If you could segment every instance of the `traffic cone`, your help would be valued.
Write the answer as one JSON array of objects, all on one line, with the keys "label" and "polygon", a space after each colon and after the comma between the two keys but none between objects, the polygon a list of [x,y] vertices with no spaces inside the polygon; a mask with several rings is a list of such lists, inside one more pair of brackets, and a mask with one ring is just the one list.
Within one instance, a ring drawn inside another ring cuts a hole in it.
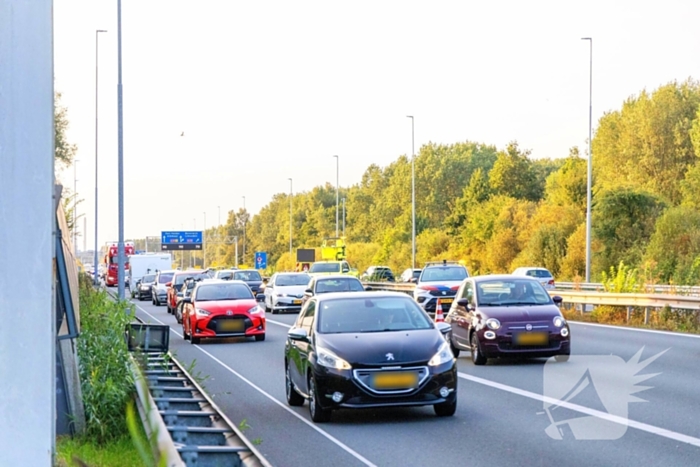
[{"label": "traffic cone", "polygon": [[437,299],[436,305],[435,318],[435,322],[444,322],[444,319],[441,301],[440,297],[437,298]]}]

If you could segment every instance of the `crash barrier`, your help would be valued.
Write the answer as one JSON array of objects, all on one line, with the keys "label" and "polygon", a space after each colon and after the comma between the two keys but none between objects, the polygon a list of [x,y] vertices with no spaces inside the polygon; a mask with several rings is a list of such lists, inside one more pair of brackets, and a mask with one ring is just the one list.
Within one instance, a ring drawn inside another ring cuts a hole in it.
[{"label": "crash barrier", "polygon": [[[597,305],[617,306],[626,307],[628,321],[634,308],[643,308],[645,313],[644,322],[649,323],[650,309],[662,309],[668,307],[675,310],[688,311],[700,311],[700,296],[648,293],[620,293],[602,292],[587,290],[578,291],[566,290],[547,290],[551,296],[561,296],[565,305],[573,305],[582,312],[590,311]],[[366,282],[362,284],[374,290],[397,291],[412,294],[415,288],[415,284],[395,284],[383,282]]]},{"label": "crash barrier", "polygon": [[[646,293],[677,295],[700,296],[700,287],[696,286],[672,285],[648,284],[643,286],[642,291]],[[588,283],[566,282],[556,282],[556,290],[593,291],[604,292],[604,285],[601,283]]]},{"label": "crash barrier", "polygon": [[168,467],[194,466],[269,467],[269,463],[222,412],[194,379],[168,351],[169,326],[138,323],[132,323],[127,327],[126,336],[131,354],[131,367],[136,386],[139,413],[156,455],[164,458]]}]

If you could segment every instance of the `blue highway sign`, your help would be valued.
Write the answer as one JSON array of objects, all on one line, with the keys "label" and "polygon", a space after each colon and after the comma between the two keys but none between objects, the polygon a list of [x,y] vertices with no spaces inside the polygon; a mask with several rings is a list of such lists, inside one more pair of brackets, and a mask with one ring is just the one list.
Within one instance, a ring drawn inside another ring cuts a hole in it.
[{"label": "blue highway sign", "polygon": [[203,231],[163,231],[161,234],[161,250],[201,250],[203,242]]},{"label": "blue highway sign", "polygon": [[267,267],[267,256],[266,252],[255,252],[255,268],[258,269],[266,269]]}]

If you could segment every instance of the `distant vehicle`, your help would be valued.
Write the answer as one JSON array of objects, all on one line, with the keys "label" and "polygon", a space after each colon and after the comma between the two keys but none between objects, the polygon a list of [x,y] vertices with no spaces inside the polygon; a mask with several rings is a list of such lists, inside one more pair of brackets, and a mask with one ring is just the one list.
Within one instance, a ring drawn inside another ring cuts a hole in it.
[{"label": "distant vehicle", "polygon": [[423,269],[416,269],[408,268],[402,273],[399,279],[400,282],[409,283],[416,283]]},{"label": "distant vehicle", "polygon": [[563,299],[559,296],[551,297],[538,280],[526,276],[504,275],[475,276],[464,281],[457,293],[457,300],[453,304],[445,320],[451,327],[449,338],[453,353],[458,356],[461,350],[470,350],[474,365],[484,365],[488,358],[503,357],[547,357],[556,356],[557,360],[566,361],[570,354],[570,329],[558,306]]},{"label": "distant vehicle", "polygon": [[179,271],[173,270],[156,271],[156,277],[152,287],[152,304],[158,306],[167,303],[167,285],[172,279],[174,274]]},{"label": "distant vehicle", "polygon": [[333,261],[326,260],[314,262],[307,273],[313,276],[332,274],[341,274],[356,275],[356,271],[352,269],[347,261]]},{"label": "distant vehicle", "polygon": [[140,301],[152,297],[152,287],[155,280],[156,274],[147,274],[136,281],[133,289],[132,290],[132,298],[136,297]]},{"label": "distant vehicle", "polygon": [[137,287],[136,285],[145,274],[154,274],[159,270],[166,270],[172,268],[172,255],[168,253],[165,254],[158,253],[154,254],[136,254],[128,256],[128,271],[129,283],[135,285],[131,289],[132,298],[136,297]]},{"label": "distant vehicle", "polygon": [[371,266],[360,276],[361,280],[369,282],[395,282],[395,278],[393,272],[389,267],[385,266]]},{"label": "distant vehicle", "polygon": [[414,290],[414,298],[423,309],[433,317],[436,311],[437,299],[440,298],[443,313],[447,313],[453,301],[457,290],[462,283],[469,275],[465,267],[456,262],[441,261],[443,262],[430,262],[423,268]]},{"label": "distant vehicle", "polygon": [[181,296],[180,291],[187,278],[198,279],[209,279],[210,277],[206,271],[196,270],[189,270],[187,271],[176,271],[173,275],[172,280],[166,283],[167,293],[167,299],[166,304],[168,313],[174,313],[177,305],[177,297]]},{"label": "distant vehicle", "polygon": [[184,303],[182,298],[190,297],[193,290],[197,283],[203,280],[199,279],[188,278],[185,282],[180,290],[177,294],[177,302],[174,313],[177,323],[182,324],[183,308]]},{"label": "distant vehicle", "polygon": [[213,278],[216,279],[228,280],[233,279],[233,275],[235,270],[231,269],[227,269],[223,270],[219,270],[215,271]]},{"label": "distant vehicle", "polygon": [[364,287],[358,278],[346,275],[332,275],[328,276],[320,276],[312,278],[305,291],[303,299],[302,305],[312,297],[316,295],[337,292],[362,292],[366,290],[371,290],[371,287]]},{"label": "distant vehicle", "polygon": [[539,267],[520,267],[513,271],[513,275],[521,276],[525,276],[532,277],[538,280],[546,289],[551,290],[555,289],[555,281],[553,276],[550,271],[545,268]]},{"label": "distant vehicle", "polygon": [[192,344],[198,344],[201,338],[242,337],[254,337],[256,341],[265,341],[266,324],[265,311],[259,306],[254,297],[249,286],[244,282],[236,280],[219,280],[211,279],[197,283],[190,297],[182,297],[182,316],[183,336],[185,340],[190,340]]},{"label": "distant vehicle", "polygon": [[[118,282],[118,243],[112,243],[108,248],[107,253],[104,258],[104,262],[107,268],[105,275],[105,285],[108,287],[116,286]],[[129,256],[134,255],[135,250],[133,242],[124,242],[125,268],[125,272],[129,270]],[[128,277],[125,273],[125,284]]]},{"label": "distant vehicle", "polygon": [[271,311],[273,315],[281,312],[296,311],[300,311],[305,291],[310,281],[311,277],[305,273],[276,273],[270,279],[264,289],[264,306],[266,311]]},{"label": "distant vehicle", "polygon": [[258,294],[263,281],[262,277],[258,271],[254,269],[240,269],[235,271],[234,269],[232,277],[227,280],[241,281],[245,282],[250,288],[254,296]]},{"label": "distant vehicle", "polygon": [[451,328],[444,323],[433,323],[424,311],[409,297],[401,292],[332,293],[315,296],[307,302],[293,327],[288,331],[284,354],[286,398],[290,406],[301,406],[308,400],[311,419],[315,422],[328,422],[334,410],[349,408],[399,407],[432,405],[437,416],[450,416],[455,413],[457,404],[457,376],[456,361],[444,336]]}]

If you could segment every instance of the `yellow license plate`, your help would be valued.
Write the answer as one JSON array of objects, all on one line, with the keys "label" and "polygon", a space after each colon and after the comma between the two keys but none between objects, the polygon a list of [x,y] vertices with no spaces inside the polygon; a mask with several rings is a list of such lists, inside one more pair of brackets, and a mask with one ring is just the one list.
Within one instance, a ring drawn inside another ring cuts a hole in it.
[{"label": "yellow license plate", "polygon": [[372,383],[374,388],[379,389],[387,389],[410,388],[417,386],[418,380],[417,374],[412,372],[390,372],[386,373],[380,373],[373,376]]},{"label": "yellow license plate", "polygon": [[237,320],[226,320],[220,321],[218,326],[220,331],[225,332],[240,332],[244,331],[245,327],[245,323],[241,320],[235,319]]},{"label": "yellow license plate", "polygon": [[452,298],[441,298],[441,304],[450,304],[452,303],[454,299]]},{"label": "yellow license plate", "polygon": [[544,332],[534,332],[530,333],[522,333],[514,335],[514,343],[517,345],[543,345],[548,343],[549,339],[548,333]]},{"label": "yellow license plate", "polygon": [[294,300],[293,303],[295,305],[300,305],[302,301],[300,300]]}]

